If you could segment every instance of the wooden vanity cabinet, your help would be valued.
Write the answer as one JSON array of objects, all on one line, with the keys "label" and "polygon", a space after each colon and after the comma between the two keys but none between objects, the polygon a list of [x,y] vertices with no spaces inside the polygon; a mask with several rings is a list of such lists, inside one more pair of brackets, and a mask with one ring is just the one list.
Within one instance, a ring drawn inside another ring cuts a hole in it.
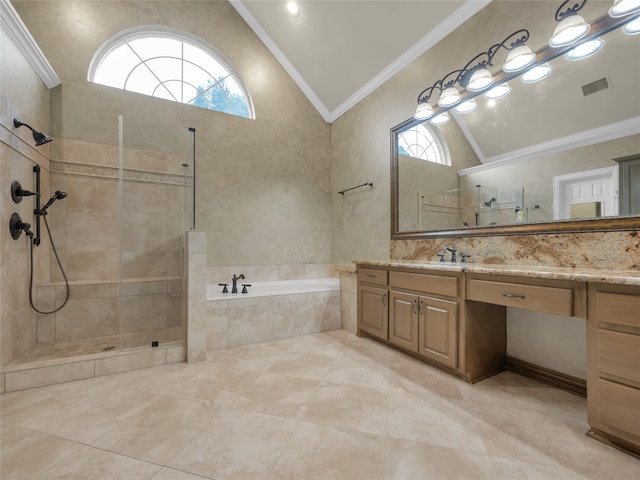
[{"label": "wooden vanity cabinet", "polygon": [[358,297],[357,306],[357,331],[359,335],[363,332],[385,340],[388,338],[388,330],[389,326],[388,317],[388,304],[389,294],[387,286],[387,271],[374,269],[363,268],[358,270],[358,280],[357,293]]},{"label": "wooden vanity cabinet", "polygon": [[418,323],[419,337],[419,355],[443,365],[452,368],[456,368],[458,361],[458,324],[459,320],[458,311],[458,302],[421,296],[419,303],[419,319]]},{"label": "wooden vanity cabinet", "polygon": [[420,303],[420,298],[418,295],[391,290],[390,295],[389,320],[389,334],[388,338],[389,342],[404,349],[417,353],[419,348],[418,341],[418,323]]},{"label": "wooden vanity cabinet", "polygon": [[438,271],[428,271],[417,273],[409,271],[393,271],[388,272],[391,300],[389,318],[389,342],[417,354],[427,360],[449,368],[456,368],[458,363],[458,322],[458,301],[461,293],[462,275],[456,272],[446,273]]},{"label": "wooden vanity cabinet", "polygon": [[371,336],[412,354],[431,364],[463,378],[473,383],[503,370],[506,344],[504,307],[465,301],[465,288],[464,273],[453,270],[449,271],[387,267],[380,269],[358,266],[358,334]]},{"label": "wooden vanity cabinet", "polygon": [[588,368],[587,394],[589,423],[591,427],[589,435],[640,456],[640,287],[610,284],[594,284],[589,284],[588,317],[587,322]]}]

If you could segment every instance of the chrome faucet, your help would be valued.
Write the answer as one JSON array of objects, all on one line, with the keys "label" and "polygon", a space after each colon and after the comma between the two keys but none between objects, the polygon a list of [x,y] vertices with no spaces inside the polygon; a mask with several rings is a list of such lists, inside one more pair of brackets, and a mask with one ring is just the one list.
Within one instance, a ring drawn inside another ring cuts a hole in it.
[{"label": "chrome faucet", "polygon": [[237,276],[234,274],[232,280],[232,289],[231,293],[238,293],[237,285],[237,281],[241,279],[245,279],[245,278],[244,274],[239,274],[241,275]]}]

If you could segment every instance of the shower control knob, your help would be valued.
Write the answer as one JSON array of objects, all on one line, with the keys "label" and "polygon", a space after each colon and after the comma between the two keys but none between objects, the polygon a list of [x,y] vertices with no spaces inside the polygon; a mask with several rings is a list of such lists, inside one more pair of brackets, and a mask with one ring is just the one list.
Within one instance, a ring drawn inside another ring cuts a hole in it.
[{"label": "shower control knob", "polygon": [[11,185],[11,193],[12,199],[15,203],[19,203],[22,201],[22,197],[35,195],[38,196],[41,194],[22,189],[21,184],[17,181],[13,181]]}]

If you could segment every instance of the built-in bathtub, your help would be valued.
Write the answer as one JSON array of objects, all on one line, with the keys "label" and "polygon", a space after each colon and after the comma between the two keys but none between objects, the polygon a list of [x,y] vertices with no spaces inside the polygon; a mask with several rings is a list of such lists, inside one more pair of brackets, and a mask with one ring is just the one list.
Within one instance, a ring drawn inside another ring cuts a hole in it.
[{"label": "built-in bathtub", "polygon": [[[228,300],[272,296],[301,294],[310,293],[336,291],[340,291],[340,282],[338,278],[319,278],[315,279],[286,280],[276,281],[250,282],[246,281],[242,282],[249,285],[246,295],[242,293],[242,283],[238,282],[238,289],[239,293],[222,293],[223,288],[217,284],[211,284],[207,286],[207,301]],[[228,287],[229,292],[231,291],[233,285],[229,284]]]},{"label": "built-in bathtub", "polygon": [[[238,291],[242,292],[242,283],[250,284],[247,294],[222,293],[222,288],[217,284],[207,285],[207,315],[205,325],[207,337],[207,350],[211,350],[337,329],[341,328],[340,289],[340,282],[338,278],[317,278],[311,279],[255,282],[247,280],[238,283]],[[229,292],[232,286],[228,285]]]}]

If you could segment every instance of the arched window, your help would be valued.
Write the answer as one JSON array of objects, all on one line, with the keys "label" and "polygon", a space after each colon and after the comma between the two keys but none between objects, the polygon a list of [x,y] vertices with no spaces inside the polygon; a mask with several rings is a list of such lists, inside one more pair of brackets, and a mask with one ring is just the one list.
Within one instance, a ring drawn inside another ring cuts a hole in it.
[{"label": "arched window", "polygon": [[438,129],[423,123],[401,133],[398,137],[398,153],[420,159],[444,165],[451,166],[451,161],[447,145]]},{"label": "arched window", "polygon": [[119,33],[105,42],[95,54],[91,62],[88,75],[88,80],[95,83],[209,109],[228,113],[248,118],[255,118],[251,100],[241,81],[230,66],[211,47],[185,33],[166,29],[137,28]]}]

